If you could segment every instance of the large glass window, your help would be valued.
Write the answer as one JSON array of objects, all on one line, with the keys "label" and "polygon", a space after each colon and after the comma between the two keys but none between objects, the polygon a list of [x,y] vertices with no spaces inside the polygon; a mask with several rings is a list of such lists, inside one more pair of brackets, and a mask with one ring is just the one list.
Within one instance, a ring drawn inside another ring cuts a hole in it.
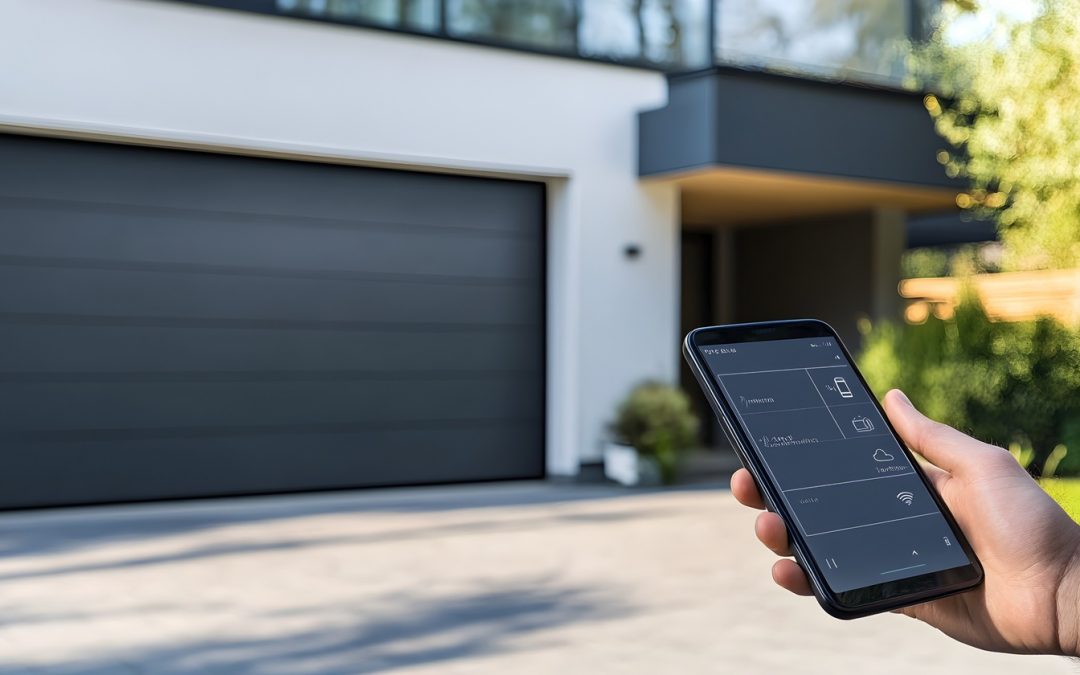
[{"label": "large glass window", "polygon": [[578,20],[575,0],[446,0],[447,32],[453,36],[486,40],[563,52],[576,52],[577,28]]},{"label": "large glass window", "polygon": [[579,47],[583,55],[612,59],[625,59],[658,64],[678,68],[701,68],[711,63],[708,51],[708,0],[581,0],[582,13],[579,29],[580,42]]},{"label": "large glass window", "polygon": [[446,0],[447,30],[453,36],[513,44],[607,60],[619,60],[655,64],[662,67],[699,67],[709,64],[707,31],[708,0]]},{"label": "large glass window", "polygon": [[717,56],[719,61],[831,76],[898,82],[903,78],[910,30],[913,24],[911,3],[900,0],[717,0]]},{"label": "large glass window", "polygon": [[277,7],[281,12],[389,27],[400,27],[421,31],[436,31],[439,25],[441,0],[276,0]]},{"label": "large glass window", "polygon": [[[779,70],[799,74],[900,85],[903,81],[910,40],[922,37],[941,0],[274,0],[279,13],[421,32],[451,38],[603,60],[639,64],[671,71],[697,69],[716,63]],[[191,0],[214,5],[216,0]]]},{"label": "large glass window", "polygon": [[665,69],[701,68],[710,64],[708,26],[709,0],[275,0],[278,11],[290,14],[392,28],[402,28],[452,37],[606,60],[650,64]]}]

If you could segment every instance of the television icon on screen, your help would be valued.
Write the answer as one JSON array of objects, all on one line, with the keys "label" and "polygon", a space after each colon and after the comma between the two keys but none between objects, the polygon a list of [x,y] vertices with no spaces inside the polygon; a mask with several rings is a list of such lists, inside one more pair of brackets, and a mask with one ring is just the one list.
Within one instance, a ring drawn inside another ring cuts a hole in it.
[{"label": "television icon on screen", "polygon": [[872,421],[868,418],[864,416],[859,416],[852,419],[852,424],[856,432],[864,433],[873,431],[875,427]]}]

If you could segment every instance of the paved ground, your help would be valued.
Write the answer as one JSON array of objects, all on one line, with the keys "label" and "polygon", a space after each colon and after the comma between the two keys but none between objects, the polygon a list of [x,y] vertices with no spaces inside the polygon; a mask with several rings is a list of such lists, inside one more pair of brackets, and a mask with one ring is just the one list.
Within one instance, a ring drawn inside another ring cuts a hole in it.
[{"label": "paved ground", "polygon": [[892,615],[845,623],[828,618],[812,601],[781,593],[768,579],[769,557],[751,537],[751,514],[739,508],[725,491],[704,488],[650,493],[595,487],[520,484],[81,510],[0,517],[0,673],[349,673],[383,671],[419,673],[851,673],[1080,673],[1064,659],[991,655],[958,645],[915,621]]}]

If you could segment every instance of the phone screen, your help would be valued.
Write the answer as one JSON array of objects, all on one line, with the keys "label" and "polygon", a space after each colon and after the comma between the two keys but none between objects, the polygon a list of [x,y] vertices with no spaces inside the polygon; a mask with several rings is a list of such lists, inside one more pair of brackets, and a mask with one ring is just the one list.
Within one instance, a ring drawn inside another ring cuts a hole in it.
[{"label": "phone screen", "polygon": [[831,589],[838,593],[972,564],[949,525],[835,339],[828,336],[718,344],[699,348],[745,435],[749,438]]}]

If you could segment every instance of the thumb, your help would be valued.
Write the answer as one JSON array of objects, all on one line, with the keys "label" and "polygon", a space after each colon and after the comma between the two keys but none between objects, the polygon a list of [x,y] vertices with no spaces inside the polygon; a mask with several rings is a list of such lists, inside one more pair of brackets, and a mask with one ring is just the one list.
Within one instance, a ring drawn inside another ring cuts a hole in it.
[{"label": "thumb", "polygon": [[961,474],[975,466],[991,451],[991,447],[944,424],[929,419],[916,409],[903,392],[895,389],[888,392],[884,399],[884,406],[890,421],[908,447],[921,455],[932,463],[954,474]]}]

